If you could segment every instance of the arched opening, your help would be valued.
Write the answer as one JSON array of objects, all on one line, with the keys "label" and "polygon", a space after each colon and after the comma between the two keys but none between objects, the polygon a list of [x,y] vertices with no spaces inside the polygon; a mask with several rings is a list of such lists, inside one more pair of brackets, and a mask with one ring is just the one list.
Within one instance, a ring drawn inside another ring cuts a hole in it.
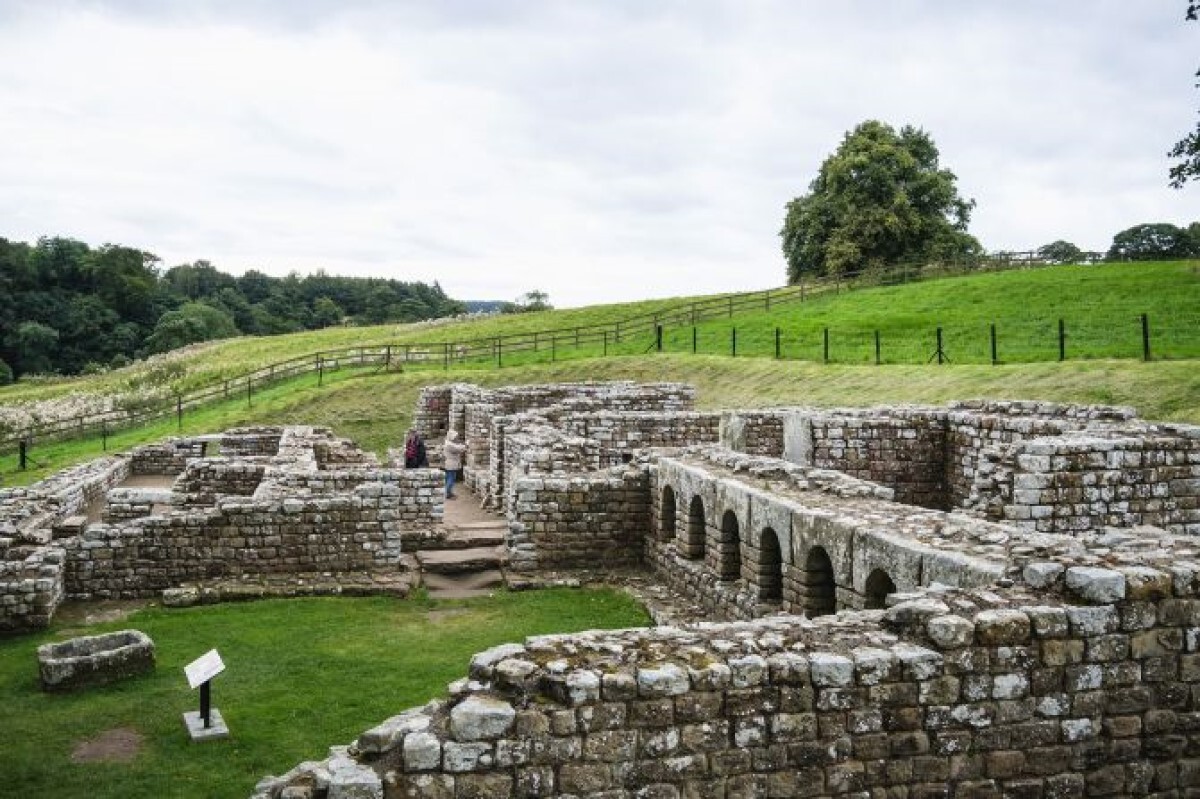
[{"label": "arched opening", "polygon": [[668,485],[664,487],[661,493],[660,514],[660,539],[670,541],[677,533],[677,519],[676,496],[672,487]]},{"label": "arched opening", "polygon": [[780,602],[782,597],[783,582],[782,577],[782,559],[778,537],[773,529],[768,527],[763,530],[758,564],[759,600],[763,602]]},{"label": "arched opening", "polygon": [[703,502],[699,496],[694,496],[690,502],[684,547],[684,556],[690,559],[703,559],[705,551],[706,527],[705,511]]},{"label": "arched opening", "polygon": [[877,568],[870,573],[865,584],[865,609],[884,609],[887,596],[896,592],[896,586],[890,577],[884,570]]},{"label": "arched opening", "polygon": [[816,546],[810,549],[806,557],[804,578],[805,586],[805,614],[811,618],[834,613],[836,609],[836,594],[832,562],[824,547]]},{"label": "arched opening", "polygon": [[741,568],[740,533],[739,524],[736,514],[731,510],[727,510],[722,517],[718,567],[719,576],[720,580],[737,580],[740,576]]}]

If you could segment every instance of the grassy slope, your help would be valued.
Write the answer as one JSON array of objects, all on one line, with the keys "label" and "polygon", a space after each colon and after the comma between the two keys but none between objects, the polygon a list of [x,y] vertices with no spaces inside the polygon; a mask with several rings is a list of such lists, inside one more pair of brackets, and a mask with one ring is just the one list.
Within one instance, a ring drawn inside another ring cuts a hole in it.
[{"label": "grassy slope", "polygon": [[[245,797],[263,774],[281,774],[302,760],[323,758],[329,745],[346,743],[385,717],[443,694],[446,683],[463,675],[471,654],[487,647],[537,634],[646,624],[646,614],[631,598],[612,590],[587,591],[558,589],[457,602],[339,598],[257,602],[180,610],[147,609],[124,621],[73,630],[60,622],[48,633],[0,641],[0,728],[5,733],[0,758],[0,794],[27,797],[121,797]],[[155,674],[99,689],[64,695],[43,694],[38,688],[35,649],[41,643],[73,635],[130,627],[145,631],[157,644],[157,668]],[[213,700],[232,730],[229,741],[196,745],[187,741],[180,714],[197,707],[197,694],[188,689],[181,667],[213,646],[218,646],[228,670],[214,681]],[[144,750],[132,763],[74,764],[69,759],[75,744],[115,727],[132,727],[144,736]]]},{"label": "grassy slope", "polygon": [[[422,385],[466,379],[486,385],[607,379],[678,380],[696,384],[701,408],[742,407],[789,404],[860,405],[888,402],[939,403],[954,399],[994,397],[1134,405],[1145,418],[1200,423],[1200,365],[1188,360],[1151,362],[1094,360],[1011,365],[881,366],[828,365],[767,359],[667,354],[580,360],[486,371],[459,370],[389,374],[342,372],[328,377],[320,389],[310,376],[257,394],[252,408],[239,399],[184,416],[184,433],[208,432],[248,423],[301,423],[325,425],[379,453],[401,439]],[[7,483],[28,482],[54,470],[100,455],[100,441],[43,445],[32,453],[42,468],[24,473],[15,472],[14,457],[0,458],[0,474]],[[156,426],[113,438],[112,450],[176,434],[174,419]]]},{"label": "grassy slope", "polygon": [[[783,357],[822,360],[822,328],[829,327],[831,359],[838,362],[874,362],[874,331],[880,331],[882,360],[886,363],[924,363],[935,350],[935,328],[943,327],[944,348],[953,363],[990,363],[988,325],[997,324],[999,359],[1010,362],[1058,360],[1058,319],[1066,321],[1068,357],[1141,357],[1140,314],[1149,314],[1153,353],[1158,357],[1200,357],[1200,264],[1194,261],[1169,263],[1074,266],[981,274],[910,285],[862,290],[841,297],[825,294],[801,306],[790,305],[771,312],[743,315],[730,322],[712,322],[699,326],[700,351],[727,353],[730,348],[730,324],[736,324],[740,353],[772,354],[774,328],[781,328]],[[691,349],[691,330],[681,330],[667,336],[669,349]]]},{"label": "grassy slope", "polygon": [[[513,315],[487,317],[437,325],[386,325],[363,327],[339,327],[280,336],[243,337],[189,347],[174,358],[186,368],[185,387],[241,373],[309,353],[338,348],[404,343],[459,341],[567,327],[609,324],[628,317],[648,313],[701,297],[669,298]],[[144,365],[135,365],[101,375],[59,379],[28,381],[0,388],[0,404],[49,398],[73,392],[92,392],[103,393],[124,390],[128,383],[149,369]]]},{"label": "grassy slope", "polygon": [[[934,327],[944,327],[947,352],[954,363],[987,362],[987,324],[995,322],[999,328],[1001,360],[1014,361],[1057,359],[1057,319],[1067,319],[1069,357],[1137,357],[1140,353],[1139,313],[1150,314],[1156,356],[1200,358],[1200,263],[1189,262],[1071,266],[991,273],[817,297],[804,304],[788,304],[770,312],[736,316],[740,353],[770,354],[775,326],[784,329],[784,357],[821,360],[821,328],[830,326],[832,360],[851,363],[873,359],[873,330],[881,330],[885,363],[924,363],[933,350]],[[607,323],[700,298],[672,298],[474,320],[430,327],[420,325],[330,329],[283,336],[242,338],[196,346],[174,358],[187,374],[172,381],[184,388],[322,349],[401,343],[460,341],[548,329]],[[0,403],[57,396],[74,391],[118,392],[154,367],[144,365],[93,377],[26,383],[0,388]],[[729,349],[729,322],[712,322],[699,326],[701,351],[725,354]],[[668,349],[690,350],[691,329],[667,330]],[[621,354],[643,352],[648,340],[627,343]],[[595,353],[559,351],[560,358],[598,353],[598,346]],[[506,366],[532,359],[528,355],[506,359]],[[544,350],[531,360],[550,359]]]}]

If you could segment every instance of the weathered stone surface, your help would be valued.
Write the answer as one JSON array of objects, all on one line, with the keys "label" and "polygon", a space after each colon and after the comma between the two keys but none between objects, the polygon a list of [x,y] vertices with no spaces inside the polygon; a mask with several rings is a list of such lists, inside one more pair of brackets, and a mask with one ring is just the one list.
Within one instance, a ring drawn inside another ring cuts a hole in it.
[{"label": "weathered stone surface", "polygon": [[1096,604],[1105,604],[1124,599],[1126,591],[1125,577],[1121,572],[1105,569],[1086,567],[1071,567],[1066,570],[1066,586],[1076,595],[1083,600]]},{"label": "weathered stone surface", "polygon": [[507,733],[514,722],[516,711],[509,703],[499,698],[476,694],[468,697],[453,708],[450,715],[450,731],[455,740],[466,742],[495,739]]}]

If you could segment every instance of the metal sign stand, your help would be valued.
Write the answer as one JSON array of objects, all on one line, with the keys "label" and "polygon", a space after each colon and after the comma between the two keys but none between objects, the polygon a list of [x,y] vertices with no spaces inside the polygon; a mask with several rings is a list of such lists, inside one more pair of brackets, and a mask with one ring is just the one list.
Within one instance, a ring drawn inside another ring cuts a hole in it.
[{"label": "metal sign stand", "polygon": [[186,666],[184,670],[191,688],[200,688],[200,711],[190,711],[183,714],[184,723],[192,741],[201,741],[225,738],[229,736],[229,731],[219,711],[211,705],[211,680],[226,669],[217,651],[213,649]]}]

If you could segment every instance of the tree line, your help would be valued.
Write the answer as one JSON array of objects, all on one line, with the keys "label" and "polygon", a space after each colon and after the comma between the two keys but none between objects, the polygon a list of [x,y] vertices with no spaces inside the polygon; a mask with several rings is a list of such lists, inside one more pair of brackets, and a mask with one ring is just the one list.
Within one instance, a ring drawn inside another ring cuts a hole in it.
[{"label": "tree line", "polygon": [[303,277],[295,273],[278,279],[253,269],[235,277],[202,260],[162,269],[159,257],[134,248],[109,244],[97,247],[69,238],[42,238],[32,245],[0,238],[0,384],[26,374],[75,374],[122,366],[134,359],[197,342],[240,335],[268,335],[317,329],[339,324],[373,324],[416,321],[464,312],[464,304],[448,297],[439,285],[388,279],[332,276],[320,271]]},{"label": "tree line", "polygon": [[[960,196],[955,174],[941,165],[939,152],[929,133],[909,125],[898,130],[878,120],[867,120],[846,134],[839,148],[823,162],[807,193],[787,203],[781,236],[789,283],[795,284],[807,277],[841,277],[870,273],[901,262],[970,264],[985,258],[984,248],[966,229],[976,201]],[[1200,221],[1183,227],[1167,223],[1142,223],[1116,233],[1104,259],[1118,261],[1157,260],[1200,258]],[[1098,254],[1086,253],[1072,243],[1061,240],[1040,247],[1037,254],[1048,263],[1074,263],[1097,260]]]}]

